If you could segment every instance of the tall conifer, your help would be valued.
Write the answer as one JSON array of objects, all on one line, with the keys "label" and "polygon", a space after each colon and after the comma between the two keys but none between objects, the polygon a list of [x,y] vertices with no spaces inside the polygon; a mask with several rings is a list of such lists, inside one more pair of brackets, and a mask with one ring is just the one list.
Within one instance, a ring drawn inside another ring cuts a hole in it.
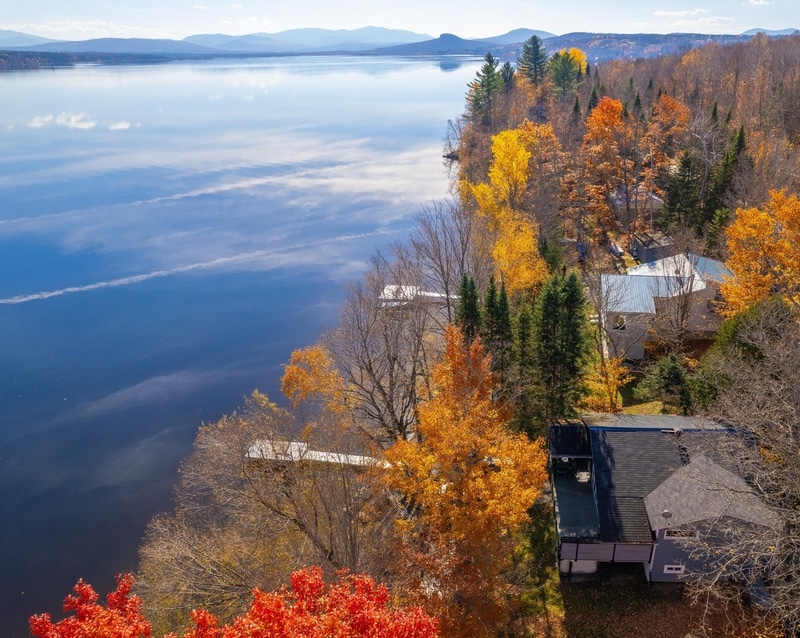
[{"label": "tall conifer", "polygon": [[474,279],[470,276],[463,274],[459,290],[459,304],[456,313],[456,324],[461,330],[464,335],[466,340],[470,342],[481,333],[481,320],[477,290]]},{"label": "tall conifer", "polygon": [[575,273],[553,275],[545,284],[536,302],[533,314],[533,367],[536,377],[537,402],[540,409],[540,416],[548,421],[569,416],[574,413],[574,407],[583,392],[584,359],[588,343],[585,326],[585,300],[581,282]]}]

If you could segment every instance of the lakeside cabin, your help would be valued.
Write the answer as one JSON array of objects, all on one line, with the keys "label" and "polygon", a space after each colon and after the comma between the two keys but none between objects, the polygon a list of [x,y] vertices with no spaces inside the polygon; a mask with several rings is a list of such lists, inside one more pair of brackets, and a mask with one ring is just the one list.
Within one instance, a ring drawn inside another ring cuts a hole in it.
[{"label": "lakeside cabin", "polygon": [[776,526],[781,520],[756,495],[732,464],[701,451],[703,437],[734,436],[728,428],[708,419],[662,415],[596,414],[549,426],[550,454],[559,570],[565,576],[596,573],[599,563],[639,563],[647,580],[655,582],[678,581],[684,574],[703,570],[705,564],[694,551],[700,544],[713,545],[716,526],[724,526],[729,518],[753,525]]}]

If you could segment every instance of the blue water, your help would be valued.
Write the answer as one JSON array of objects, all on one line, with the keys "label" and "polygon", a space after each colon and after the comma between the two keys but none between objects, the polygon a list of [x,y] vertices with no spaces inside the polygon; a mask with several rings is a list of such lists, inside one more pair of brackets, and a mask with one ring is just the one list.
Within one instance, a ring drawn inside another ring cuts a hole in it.
[{"label": "blue water", "polygon": [[372,252],[406,236],[412,215],[424,205],[447,196],[449,180],[441,159],[446,122],[462,113],[466,87],[481,60],[323,57],[193,62],[131,67],[83,67],[0,76],[0,579],[0,636],[27,636],[27,616],[42,611],[56,612],[78,577],[106,592],[118,572],[135,569],[138,544],[151,515],[168,509],[179,463],[189,452],[197,427],[237,408],[244,396],[257,387],[277,400],[280,370],[292,349],[312,343],[324,329],[335,324],[346,281],[360,277]]}]

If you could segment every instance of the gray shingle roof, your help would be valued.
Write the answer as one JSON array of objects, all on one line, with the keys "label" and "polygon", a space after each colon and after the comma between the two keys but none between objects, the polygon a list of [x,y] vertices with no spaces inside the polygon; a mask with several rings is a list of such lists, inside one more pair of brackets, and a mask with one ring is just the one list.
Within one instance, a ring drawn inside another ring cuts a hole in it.
[{"label": "gray shingle roof", "polygon": [[757,524],[772,526],[780,524],[780,520],[752,491],[743,479],[720,466],[704,455],[700,454],[692,458],[691,462],[681,468],[644,498],[645,505],[653,528],[665,527],[665,521],[660,514],[665,511],[670,511],[669,525],[674,526],[694,523],[698,521],[727,516]]},{"label": "gray shingle roof", "polygon": [[610,542],[650,542],[652,538],[644,498],[682,466],[681,454],[674,434],[644,430],[611,430],[594,428],[590,429],[601,541]]}]

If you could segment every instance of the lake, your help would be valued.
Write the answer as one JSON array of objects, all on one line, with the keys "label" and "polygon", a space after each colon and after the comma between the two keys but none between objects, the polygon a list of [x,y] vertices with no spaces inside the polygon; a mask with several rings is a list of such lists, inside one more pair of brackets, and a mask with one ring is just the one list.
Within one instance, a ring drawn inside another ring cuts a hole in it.
[{"label": "lake", "polygon": [[414,212],[448,195],[449,179],[441,155],[448,121],[463,112],[465,93],[482,61],[478,58],[300,57],[205,61],[122,67],[93,66],[0,75],[0,558],[0,636],[28,636],[27,616],[48,610],[58,616],[63,598],[81,577],[106,594],[116,573],[136,569],[138,543],[152,514],[169,509],[179,462],[188,454],[198,426],[235,410],[255,387],[278,399],[281,367],[293,349],[313,343],[324,329],[335,325],[346,282],[360,277],[371,254],[406,236]]}]

